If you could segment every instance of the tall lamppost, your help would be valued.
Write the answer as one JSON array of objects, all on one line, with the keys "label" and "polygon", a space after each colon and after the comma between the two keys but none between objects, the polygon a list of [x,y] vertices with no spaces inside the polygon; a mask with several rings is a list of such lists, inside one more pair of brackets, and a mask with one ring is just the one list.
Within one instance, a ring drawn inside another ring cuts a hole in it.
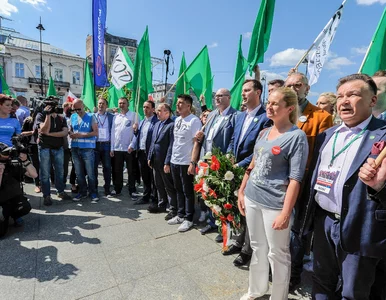
[{"label": "tall lamppost", "polygon": [[35,28],[38,29],[40,32],[40,67],[41,83],[40,81],[41,89],[41,95],[44,96],[43,83],[43,69],[42,52],[42,31],[46,30],[45,29],[41,23],[41,16],[40,18],[40,22],[38,26]]}]

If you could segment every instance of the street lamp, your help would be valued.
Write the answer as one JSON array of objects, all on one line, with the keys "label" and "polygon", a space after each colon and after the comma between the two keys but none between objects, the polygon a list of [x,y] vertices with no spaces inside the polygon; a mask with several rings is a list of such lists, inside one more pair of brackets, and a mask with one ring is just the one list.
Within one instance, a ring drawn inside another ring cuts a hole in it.
[{"label": "street lamp", "polygon": [[41,16],[40,18],[40,22],[38,26],[35,28],[38,29],[40,32],[40,67],[41,83],[40,81],[41,89],[41,95],[44,96],[43,83],[43,71],[42,54],[42,31],[46,30],[45,29],[41,23]]}]

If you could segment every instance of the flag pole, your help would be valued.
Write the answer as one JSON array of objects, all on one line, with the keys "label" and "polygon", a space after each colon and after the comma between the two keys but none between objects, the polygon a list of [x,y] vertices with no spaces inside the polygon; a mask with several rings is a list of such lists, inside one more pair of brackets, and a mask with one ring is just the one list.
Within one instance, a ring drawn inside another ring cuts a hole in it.
[{"label": "flag pole", "polygon": [[299,61],[294,68],[296,71],[300,65],[304,60],[313,48],[315,45],[315,41],[305,53]]},{"label": "flag pole", "polygon": [[142,61],[141,59],[140,64],[139,72],[138,83],[137,92],[135,102],[135,113],[136,111],[135,119],[135,123],[138,123],[138,115],[139,107],[140,93],[141,77]]},{"label": "flag pole", "polygon": [[366,53],[360,67],[358,71],[358,73],[361,73],[361,71],[364,65],[370,51],[371,47],[373,43],[373,39],[370,43],[370,44],[367,49]]},{"label": "flag pole", "polygon": [[185,73],[186,69],[178,78],[168,91],[166,92],[165,96],[169,93],[170,93],[173,88],[175,87],[178,82],[182,77]]}]

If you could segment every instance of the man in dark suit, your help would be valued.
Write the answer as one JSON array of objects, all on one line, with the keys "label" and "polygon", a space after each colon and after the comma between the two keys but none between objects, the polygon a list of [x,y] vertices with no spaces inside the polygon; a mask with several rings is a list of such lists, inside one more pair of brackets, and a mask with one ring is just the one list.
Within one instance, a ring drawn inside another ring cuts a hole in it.
[{"label": "man in dark suit", "polygon": [[107,100],[102,97],[98,101],[98,111],[94,115],[97,121],[98,125],[98,134],[95,151],[94,150],[95,158],[95,176],[98,187],[98,167],[100,162],[102,162],[103,174],[105,184],[104,185],[105,196],[110,196],[111,177],[112,173],[111,169],[112,167],[110,154],[111,142],[111,130],[113,122],[114,115],[106,111],[107,109]]},{"label": "man in dark suit", "polygon": [[[262,107],[260,99],[262,92],[262,85],[257,79],[248,79],[243,83],[242,95],[243,101],[242,103],[246,105],[247,109],[246,111],[239,113],[234,117],[234,132],[229,145],[228,150],[235,155],[236,165],[244,168],[248,167],[253,157],[254,146],[259,133],[265,128],[271,126],[271,121],[267,118],[265,109]],[[235,241],[235,244],[231,245],[227,250],[222,252],[225,255],[230,255],[240,252],[240,254],[233,262],[235,266],[242,266],[248,263],[251,257],[252,251],[250,246],[249,235],[244,216],[242,220],[245,230],[241,232]]]},{"label": "man in dark suit", "polygon": [[151,169],[148,165],[148,155],[150,147],[154,125],[159,121],[155,112],[155,103],[152,101],[146,101],[143,105],[143,110],[146,117],[140,122],[138,130],[135,134],[133,141],[133,149],[130,151],[137,151],[137,156],[139,163],[140,167],[140,171],[143,183],[144,189],[142,198],[138,200],[135,204],[138,205],[149,203],[150,197],[154,202],[156,198],[156,190],[153,183],[154,181]]},{"label": "man in dark suit", "polygon": [[[385,190],[385,163],[384,161],[374,180],[369,178],[377,171],[366,172],[367,165],[361,168],[379,142],[386,139],[386,123],[372,116],[372,108],[376,103],[377,86],[369,76],[361,74],[354,74],[340,79],[337,88],[337,111],[342,120],[343,124],[327,130],[317,137],[315,152],[320,154],[314,157],[309,170],[314,170],[308,190],[309,194],[300,234],[307,234],[310,230],[314,229],[314,254],[313,299],[331,299],[335,297],[335,293],[340,277],[342,281],[342,299],[369,299],[373,297],[380,299],[385,299],[385,295],[370,295],[371,288],[376,279],[376,267],[386,255],[386,239],[385,222],[386,208],[384,200]],[[364,174],[360,176],[368,186],[362,182],[358,176],[359,171]]]},{"label": "man in dark suit", "polygon": [[177,215],[177,196],[170,169],[170,163],[174,138],[174,123],[170,118],[172,114],[170,106],[168,104],[162,103],[157,108],[157,114],[159,121],[154,127],[148,158],[148,164],[153,170],[153,174],[156,187],[158,194],[158,203],[155,203],[149,206],[148,211],[151,213],[165,212],[168,204],[169,206],[169,213],[165,216],[165,220],[169,220]]}]

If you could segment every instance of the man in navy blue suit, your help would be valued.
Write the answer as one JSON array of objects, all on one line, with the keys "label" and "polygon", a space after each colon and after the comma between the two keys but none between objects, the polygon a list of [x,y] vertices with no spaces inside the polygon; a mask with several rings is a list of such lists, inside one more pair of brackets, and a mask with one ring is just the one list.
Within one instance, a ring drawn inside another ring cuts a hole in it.
[{"label": "man in navy blue suit", "polygon": [[362,74],[354,74],[340,79],[337,88],[337,111],[343,123],[339,126],[332,127],[318,136],[314,152],[320,154],[314,157],[310,170],[314,170],[311,181],[308,186],[309,196],[305,211],[305,215],[301,233],[305,234],[314,229],[314,254],[313,299],[331,299],[335,296],[335,292],[340,278],[342,278],[341,299],[385,299],[385,295],[375,295],[370,293],[373,283],[380,280],[376,274],[376,267],[386,255],[386,210],[385,195],[386,165],[385,160],[377,171],[371,169],[373,161],[369,159],[367,164],[364,164],[373,151],[383,145],[379,142],[386,140],[386,122],[372,116],[372,109],[377,101],[377,87],[375,83],[369,76]]},{"label": "man in navy blue suit", "polygon": [[150,147],[154,125],[159,121],[155,112],[155,103],[152,101],[145,101],[143,105],[143,109],[145,117],[140,123],[137,131],[133,140],[133,148],[129,148],[129,153],[132,151],[137,151],[137,156],[139,163],[140,167],[140,171],[143,183],[144,189],[142,198],[135,202],[136,205],[144,204],[148,203],[152,197],[152,201],[156,201],[156,190],[154,185],[154,181],[151,169],[148,165],[148,155]]},{"label": "man in navy blue suit", "polygon": [[[243,85],[242,94],[243,103],[247,106],[247,110],[237,114],[234,118],[234,132],[229,145],[228,150],[234,154],[236,159],[236,165],[244,168],[248,167],[252,159],[254,146],[259,133],[265,128],[271,126],[271,121],[267,118],[265,110],[261,104],[262,85],[257,79],[246,79]],[[235,266],[242,266],[248,263],[251,258],[252,250],[250,246],[249,235],[246,225],[245,218],[242,218],[242,221],[245,225],[245,229],[236,239],[234,244],[230,246],[227,251],[223,251],[223,255],[230,255],[240,252],[240,254],[233,262]]]},{"label": "man in navy blue suit", "polygon": [[158,195],[158,203],[155,203],[149,206],[148,211],[151,213],[165,212],[168,204],[169,206],[169,213],[165,216],[165,220],[169,220],[177,215],[177,195],[174,186],[170,168],[170,164],[174,137],[174,123],[171,118],[172,113],[169,104],[163,103],[157,107],[157,114],[159,121],[154,127],[151,144],[148,156],[148,164],[153,170],[154,179]]}]

